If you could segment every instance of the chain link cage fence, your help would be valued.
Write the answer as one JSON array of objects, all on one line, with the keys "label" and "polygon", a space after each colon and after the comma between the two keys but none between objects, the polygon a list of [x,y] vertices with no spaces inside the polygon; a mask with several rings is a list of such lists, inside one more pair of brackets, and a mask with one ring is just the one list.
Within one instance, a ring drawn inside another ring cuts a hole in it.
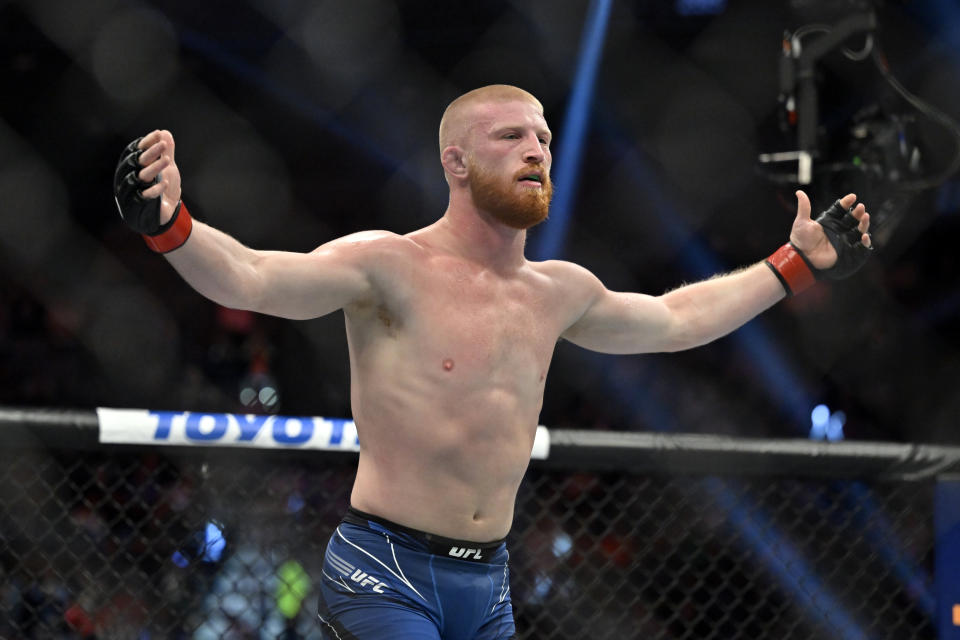
[{"label": "chain link cage fence", "polygon": [[[532,464],[518,496],[515,524],[510,535],[512,593],[519,638],[540,640],[595,639],[813,639],[840,638],[929,639],[935,637],[933,581],[933,479],[895,480],[871,470],[869,454],[837,458],[809,452],[784,456],[766,442],[756,451],[743,451],[723,440],[729,450],[680,458],[684,443],[665,436],[630,447],[583,445],[604,434],[583,432],[565,444],[556,432],[550,460]],[[70,445],[70,438],[11,438],[9,427],[0,436],[0,634],[1,638],[198,639],[320,638],[313,586],[319,578],[325,543],[347,508],[357,455],[346,453]]]}]

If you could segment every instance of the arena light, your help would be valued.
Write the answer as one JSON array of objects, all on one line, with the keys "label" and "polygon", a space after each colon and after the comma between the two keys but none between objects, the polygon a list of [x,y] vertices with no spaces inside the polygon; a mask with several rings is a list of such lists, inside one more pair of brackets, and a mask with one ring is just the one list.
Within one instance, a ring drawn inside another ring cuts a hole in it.
[{"label": "arena light", "polygon": [[554,555],[558,558],[562,558],[568,555],[572,549],[573,545],[573,542],[571,538],[566,532],[558,531],[554,536],[552,542],[552,550]]},{"label": "arena light", "polygon": [[832,413],[828,422],[826,436],[829,441],[836,441],[844,439],[843,427],[846,421],[846,414],[842,411],[838,411],[833,413]]},{"label": "arena light", "polygon": [[581,43],[579,58],[571,95],[558,144],[554,174],[554,180],[558,186],[550,210],[550,222],[539,229],[533,252],[535,260],[561,258],[569,228],[572,208],[575,202],[584,135],[588,124],[596,77],[602,53],[611,8],[612,0],[593,0],[590,5]]},{"label": "arena light", "polygon": [[204,531],[204,538],[203,559],[207,562],[215,563],[221,559],[226,543],[221,527],[212,521],[206,524]]},{"label": "arena light", "polygon": [[826,404],[820,404],[815,406],[811,413],[811,421],[810,438],[816,440],[823,440],[826,436],[826,432],[830,417],[830,411]]},{"label": "arena light", "polygon": [[839,441],[844,439],[843,427],[846,421],[846,414],[842,411],[832,412],[826,404],[819,404],[811,411],[811,427],[809,437],[815,440]]}]

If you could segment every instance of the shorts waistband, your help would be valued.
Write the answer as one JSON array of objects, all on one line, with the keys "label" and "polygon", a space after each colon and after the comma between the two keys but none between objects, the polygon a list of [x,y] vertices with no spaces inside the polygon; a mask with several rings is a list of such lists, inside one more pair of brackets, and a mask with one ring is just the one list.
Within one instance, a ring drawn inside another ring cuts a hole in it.
[{"label": "shorts waistband", "polygon": [[505,538],[488,542],[479,542],[449,538],[403,526],[378,516],[360,511],[350,506],[344,516],[343,522],[369,528],[374,524],[394,533],[404,534],[423,544],[431,554],[452,558],[484,563],[491,562],[495,551],[505,544]]}]

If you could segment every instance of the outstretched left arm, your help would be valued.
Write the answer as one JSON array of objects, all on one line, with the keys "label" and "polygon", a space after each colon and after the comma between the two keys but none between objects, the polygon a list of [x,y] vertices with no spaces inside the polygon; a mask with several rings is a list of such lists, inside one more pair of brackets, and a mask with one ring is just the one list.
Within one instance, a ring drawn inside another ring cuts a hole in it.
[{"label": "outstretched left arm", "polygon": [[567,340],[590,350],[617,354],[679,351],[708,343],[736,329],[785,296],[784,289],[772,271],[761,263],[736,272],[681,287],[657,297],[642,294],[610,291],[595,277],[589,274],[589,301],[583,314],[561,336]]},{"label": "outstretched left arm", "polygon": [[[563,334],[564,338],[588,349],[608,353],[632,353],[677,351],[703,345],[725,335],[738,328],[785,296],[784,279],[765,263],[759,263],[735,272],[678,288],[658,297],[610,291],[586,271],[571,275],[575,288],[586,295],[573,297],[585,300],[581,313]],[[807,260],[798,263],[800,268],[811,266],[817,271],[829,269],[838,263],[838,253],[819,222],[811,219],[809,198],[798,190],[798,211],[791,232],[790,250],[797,249]],[[869,216],[860,203],[848,214],[854,216],[863,247],[870,247]],[[857,199],[850,193],[839,201],[843,209],[849,209]]]}]

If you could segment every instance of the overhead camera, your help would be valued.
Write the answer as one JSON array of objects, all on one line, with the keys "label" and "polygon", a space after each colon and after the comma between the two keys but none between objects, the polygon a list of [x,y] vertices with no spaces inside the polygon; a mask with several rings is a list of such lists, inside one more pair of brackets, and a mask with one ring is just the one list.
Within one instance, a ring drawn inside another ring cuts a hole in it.
[{"label": "overhead camera", "polygon": [[[795,30],[784,32],[780,54],[779,110],[781,129],[794,136],[795,148],[785,151],[760,154],[759,159],[764,175],[775,182],[807,185],[823,174],[857,171],[866,180],[881,180],[888,185],[893,184],[903,191],[917,191],[937,186],[960,169],[960,128],[952,119],[908,91],[891,74],[879,44],[877,15],[875,9],[880,0],[792,0],[791,6],[810,21]],[[872,61],[887,84],[910,108],[898,113],[877,101],[859,110],[848,123],[846,140],[833,140],[829,149],[823,144],[819,119],[820,93],[818,68],[826,56],[837,51],[853,62]],[[934,175],[923,175],[923,160],[916,132],[917,116],[929,118],[949,131],[956,142],[956,153],[946,169]]]}]

